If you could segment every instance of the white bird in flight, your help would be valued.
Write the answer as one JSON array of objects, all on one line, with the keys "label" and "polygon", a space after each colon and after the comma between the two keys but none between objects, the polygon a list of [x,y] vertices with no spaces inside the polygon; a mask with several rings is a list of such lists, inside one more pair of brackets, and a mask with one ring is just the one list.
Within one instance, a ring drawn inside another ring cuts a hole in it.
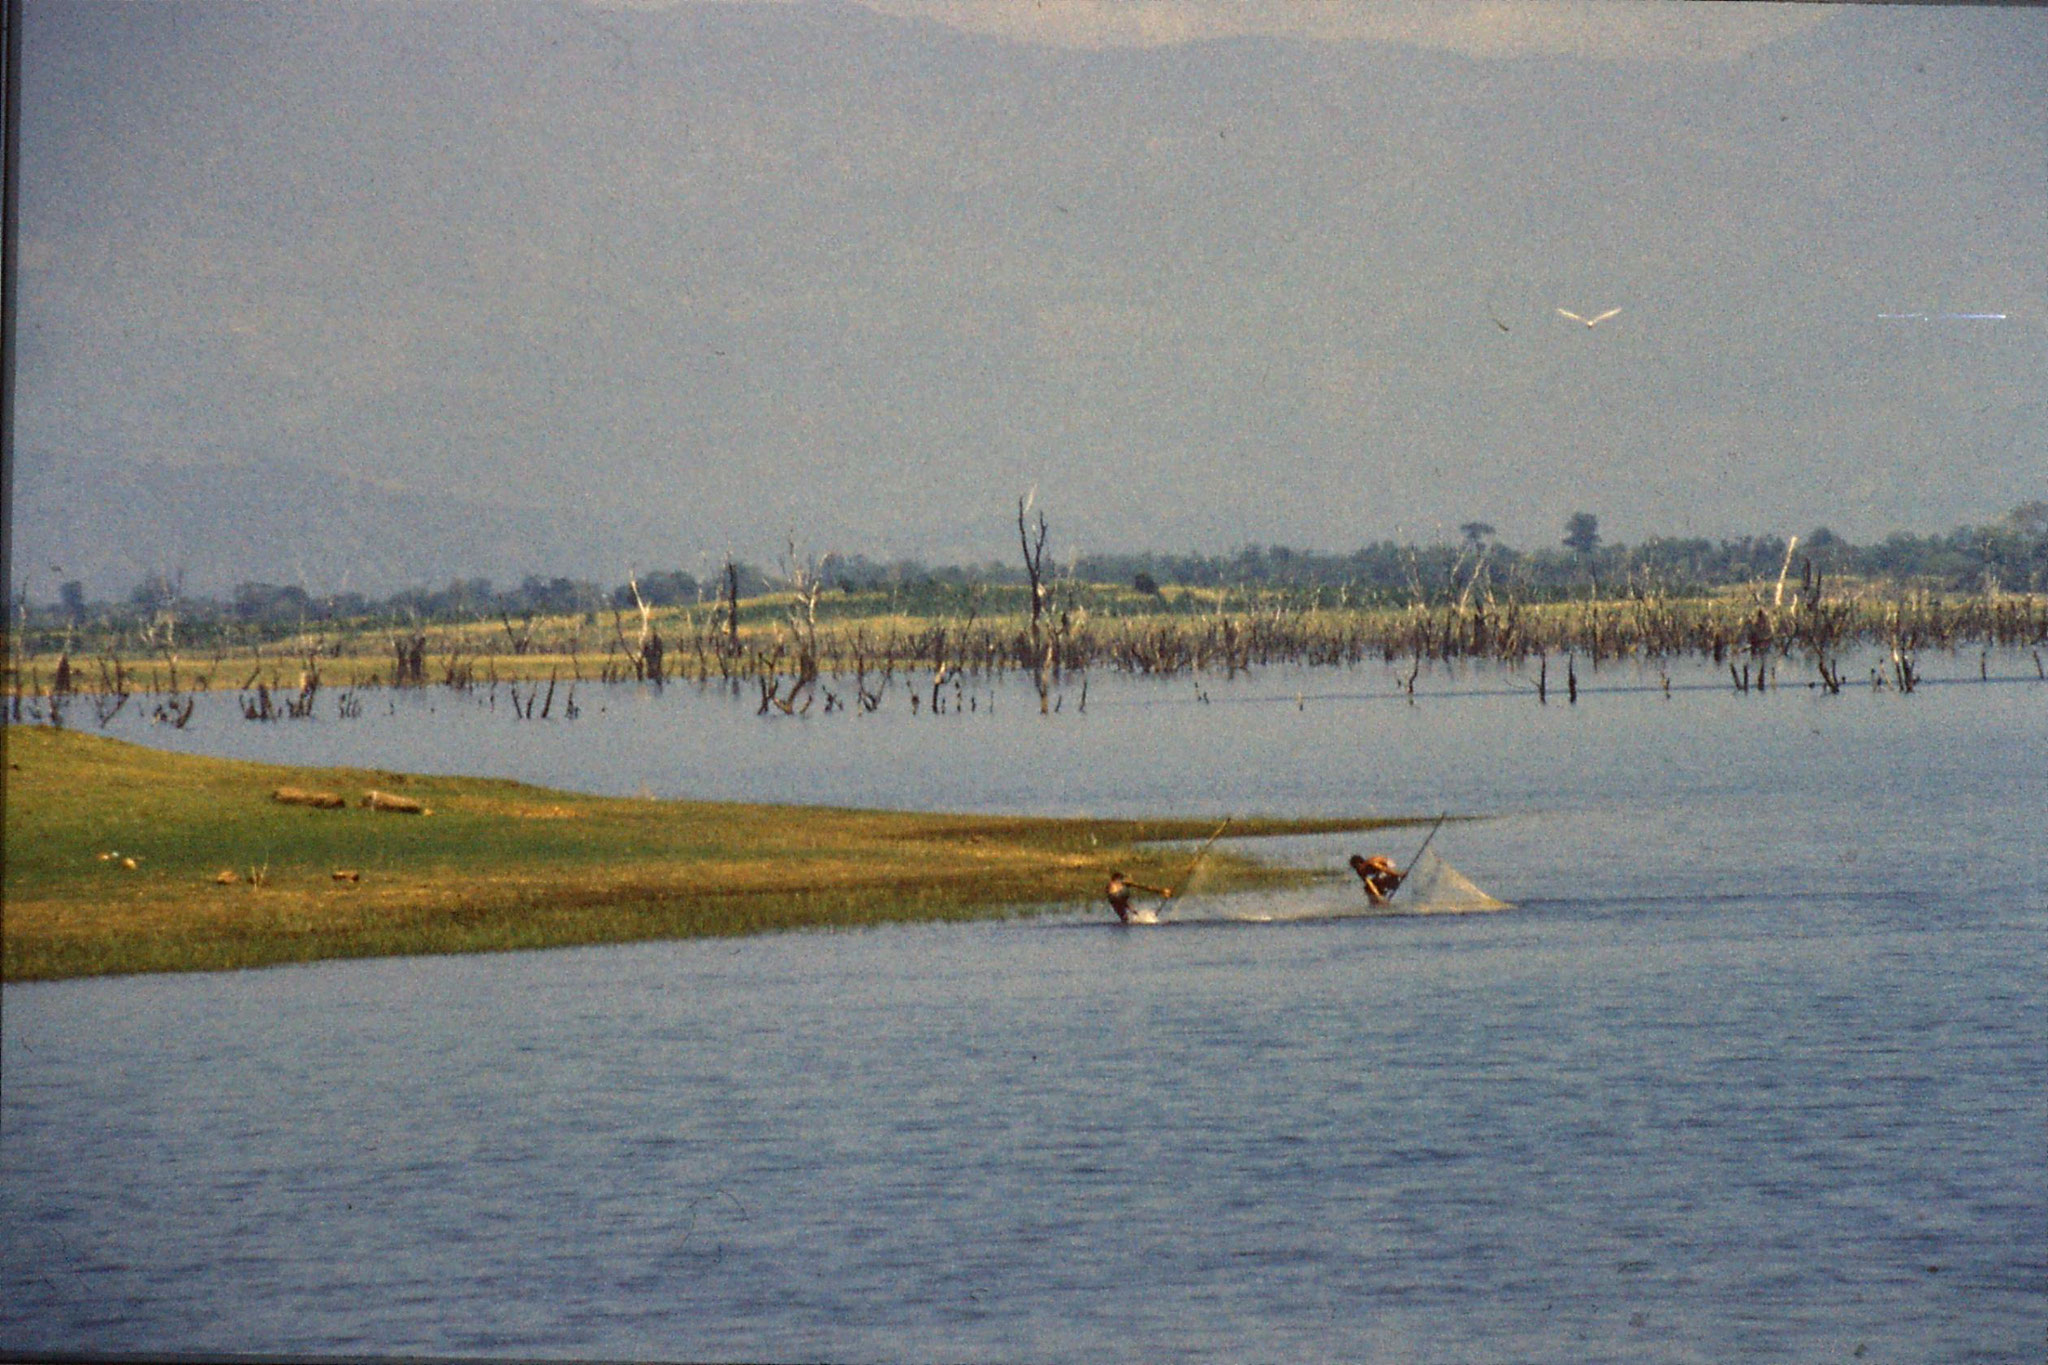
[{"label": "white bird in flight", "polygon": [[1610,309],[1590,319],[1560,307],[1556,309],[1559,314],[1569,319],[1583,323],[1586,327],[1591,328],[1623,311],[1618,307]]}]

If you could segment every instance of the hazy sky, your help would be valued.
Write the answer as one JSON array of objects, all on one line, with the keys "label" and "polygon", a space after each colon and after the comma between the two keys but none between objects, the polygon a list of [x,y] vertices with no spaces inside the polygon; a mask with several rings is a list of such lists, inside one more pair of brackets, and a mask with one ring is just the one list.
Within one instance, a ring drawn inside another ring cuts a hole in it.
[{"label": "hazy sky", "polygon": [[[1116,548],[1229,550],[1252,541],[1341,550],[1387,536],[1428,540],[1476,517],[1524,547],[1556,543],[1569,512],[1595,511],[1608,540],[1834,529],[1855,538],[1989,520],[2048,489],[2048,14],[2040,10],[1717,5],[1128,3],[913,0],[794,4],[27,3],[17,437],[23,451],[181,464],[312,459],[410,491],[656,522],[674,534],[677,564],[729,547],[769,563],[791,530],[806,548],[948,560],[1010,555],[1015,498],[1035,485],[1059,554]],[[1589,330],[1554,310],[1621,313]]]}]

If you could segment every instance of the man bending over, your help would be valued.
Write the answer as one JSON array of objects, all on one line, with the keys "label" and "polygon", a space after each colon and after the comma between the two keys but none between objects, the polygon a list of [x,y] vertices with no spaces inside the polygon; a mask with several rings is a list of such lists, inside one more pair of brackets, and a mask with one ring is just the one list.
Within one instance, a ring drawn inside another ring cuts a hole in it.
[{"label": "man bending over", "polygon": [[1112,871],[1106,890],[1106,898],[1121,922],[1127,924],[1132,922],[1134,915],[1141,917],[1141,921],[1152,918],[1152,911],[1135,911],[1131,905],[1130,894],[1133,890],[1149,892],[1167,900],[1173,894],[1171,888],[1158,888],[1128,880],[1121,871]]},{"label": "man bending over", "polygon": [[1378,855],[1368,858],[1354,854],[1349,860],[1350,865],[1360,878],[1369,902],[1375,906],[1384,906],[1393,892],[1402,882],[1403,876],[1387,856]]}]

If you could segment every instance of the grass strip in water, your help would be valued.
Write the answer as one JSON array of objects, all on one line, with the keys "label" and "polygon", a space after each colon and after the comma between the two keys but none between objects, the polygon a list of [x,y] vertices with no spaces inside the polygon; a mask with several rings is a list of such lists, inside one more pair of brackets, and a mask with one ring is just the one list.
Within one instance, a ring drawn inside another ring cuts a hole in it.
[{"label": "grass strip in water", "polygon": [[[282,766],[177,754],[68,730],[10,725],[5,736],[4,980],[15,981],[138,972],[236,969],[333,958],[525,949],[992,915],[1095,900],[1113,867],[1141,881],[1167,885],[1186,872],[1187,850],[1160,841],[1203,840],[1216,828],[1212,818],[1104,819],[1015,817],[588,796],[500,780]],[[1324,874],[1262,863],[1218,846],[1203,861],[1204,891],[1301,884]],[[1246,818],[1232,821],[1232,838],[1366,830],[1402,820]],[[340,795],[340,807],[305,798]],[[397,800],[364,804],[372,791]]]}]

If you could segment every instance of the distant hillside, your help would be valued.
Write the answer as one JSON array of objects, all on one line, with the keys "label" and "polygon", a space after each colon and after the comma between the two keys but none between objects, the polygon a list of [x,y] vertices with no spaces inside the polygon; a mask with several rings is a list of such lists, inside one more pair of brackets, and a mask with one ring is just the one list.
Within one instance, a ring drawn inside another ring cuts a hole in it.
[{"label": "distant hillside", "polygon": [[604,583],[622,581],[629,565],[674,567],[695,550],[647,520],[595,516],[576,506],[509,507],[392,487],[289,461],[171,465],[101,457],[61,457],[24,452],[16,462],[10,520],[14,585],[27,582],[33,600],[54,599],[59,581],[78,578],[92,599],[121,600],[151,572],[183,573],[186,592],[226,598],[238,582],[256,580],[303,586],[314,592],[352,590],[374,595],[480,575],[508,585],[530,574],[587,577]]}]

